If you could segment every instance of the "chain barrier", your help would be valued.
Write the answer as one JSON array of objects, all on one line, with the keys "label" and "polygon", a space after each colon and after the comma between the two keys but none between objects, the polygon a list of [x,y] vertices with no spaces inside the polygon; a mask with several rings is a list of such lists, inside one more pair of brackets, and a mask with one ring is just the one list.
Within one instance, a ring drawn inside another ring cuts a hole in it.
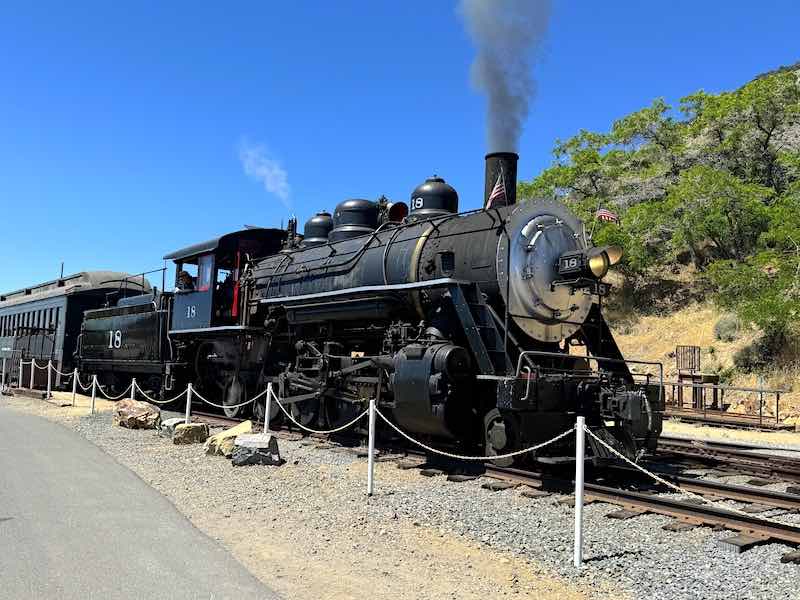
[{"label": "chain barrier", "polygon": [[131,389],[132,385],[131,383],[120,395],[116,396],[110,396],[103,390],[103,386],[97,382],[97,388],[104,397],[110,401],[115,401],[127,396]]},{"label": "chain barrier", "polygon": [[45,364],[45,366],[39,366],[34,358],[31,362],[35,368],[39,370],[47,370],[51,367],[49,363]]},{"label": "chain barrier", "polygon": [[74,371],[68,372],[62,372],[55,367],[53,366],[51,367],[54,372],[62,377],[70,377],[74,375]]},{"label": "chain barrier", "polygon": [[135,384],[138,391],[147,401],[156,404],[168,404],[173,402],[184,396],[188,390],[181,391],[177,396],[167,400],[159,400],[152,398],[144,392],[138,384],[138,381]]},{"label": "chain barrier", "polygon": [[[710,500],[699,494],[686,490],[675,484],[645,469],[629,459],[601,439],[591,431],[588,427],[584,426],[584,431],[587,433],[609,451],[616,456],[661,484],[678,492],[684,494],[721,509],[751,519],[753,515],[740,510],[736,508],[725,505],[721,505],[717,502]],[[786,524],[768,517],[758,516],[761,520],[781,525]]]},{"label": "chain barrier", "polygon": [[287,417],[296,425],[302,429],[309,432],[319,434],[332,434],[346,429],[352,426],[362,418],[369,413],[369,409],[365,410],[352,420],[343,426],[330,430],[317,430],[309,428],[301,424],[284,408],[275,392],[273,390],[272,395],[279,407]]},{"label": "chain barrier", "polygon": [[89,385],[84,386],[82,382],[81,384],[80,377],[76,375],[76,380],[79,387],[84,391],[89,391],[92,387],[92,383],[87,384]]},{"label": "chain barrier", "polygon": [[430,452],[450,458],[470,461],[488,461],[509,458],[517,456],[540,449],[574,433],[575,429],[574,426],[551,439],[544,442],[528,448],[500,455],[484,456],[464,456],[450,453],[430,447],[406,434],[395,425],[376,408],[374,412],[379,416],[394,430],[409,441]]},{"label": "chain barrier", "polygon": [[266,390],[253,398],[242,403],[235,405],[221,405],[213,403],[209,401],[200,394],[197,390],[193,388],[192,391],[193,396],[195,396],[205,403],[216,408],[225,409],[231,409],[238,408],[249,405],[257,400],[265,394]]}]

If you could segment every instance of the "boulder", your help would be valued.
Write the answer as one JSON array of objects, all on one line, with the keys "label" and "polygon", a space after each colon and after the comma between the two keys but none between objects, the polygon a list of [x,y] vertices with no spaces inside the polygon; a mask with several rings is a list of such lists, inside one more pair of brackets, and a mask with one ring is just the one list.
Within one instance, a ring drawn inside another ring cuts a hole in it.
[{"label": "boulder", "polygon": [[175,426],[172,437],[173,444],[189,444],[205,442],[209,435],[208,425],[205,423],[190,423],[188,424],[182,423]]},{"label": "boulder", "polygon": [[232,458],[232,464],[235,466],[258,465],[280,466],[285,462],[280,457],[278,445],[276,437],[270,434],[245,434],[236,437]]},{"label": "boulder", "polygon": [[217,433],[209,437],[206,441],[204,447],[207,454],[212,455],[221,455],[230,458],[234,449],[234,442],[237,436],[252,433],[252,422],[248,420],[233,427]]},{"label": "boulder", "polygon": [[160,408],[144,402],[129,399],[125,399],[117,402],[115,406],[115,410],[113,418],[113,424],[123,427],[134,429],[152,429],[157,428],[160,422]]},{"label": "boulder", "polygon": [[165,420],[161,422],[159,430],[160,435],[171,439],[173,435],[175,429],[179,424],[183,424],[185,421],[185,417],[174,417]]}]

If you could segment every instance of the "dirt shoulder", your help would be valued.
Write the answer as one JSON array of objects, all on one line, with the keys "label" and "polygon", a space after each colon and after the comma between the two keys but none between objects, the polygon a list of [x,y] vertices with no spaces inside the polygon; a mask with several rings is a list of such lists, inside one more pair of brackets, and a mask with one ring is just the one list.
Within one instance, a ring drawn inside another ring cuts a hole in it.
[{"label": "dirt shoulder", "polygon": [[[233,467],[223,458],[205,456],[199,446],[177,447],[150,431],[131,431],[111,426],[108,413],[87,419],[89,399],[78,395],[77,407],[62,407],[43,401],[21,397],[0,399],[4,405],[55,420],[85,436],[169,498],[198,528],[217,540],[267,585],[290,599],[362,599],[367,592],[374,600],[505,597],[547,599],[617,598],[626,596],[606,582],[564,579],[549,568],[519,554],[494,549],[444,529],[438,529],[388,507],[381,499],[413,489],[420,476],[396,469],[393,463],[378,463],[379,493],[370,499],[364,494],[365,464],[348,453],[323,452],[304,442],[283,442],[281,449],[288,462],[282,467]],[[112,410],[113,403],[99,402],[97,408],[102,414]],[[71,399],[71,394],[56,394],[56,400]],[[431,497],[431,510],[436,510],[435,497]]]}]

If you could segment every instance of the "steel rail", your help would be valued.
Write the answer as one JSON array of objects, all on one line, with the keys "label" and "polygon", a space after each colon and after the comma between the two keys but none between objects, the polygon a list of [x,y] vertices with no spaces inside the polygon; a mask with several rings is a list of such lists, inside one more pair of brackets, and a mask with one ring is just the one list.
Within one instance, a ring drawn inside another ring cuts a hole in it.
[{"label": "steel rail", "polygon": [[659,450],[677,456],[684,457],[730,465],[740,471],[759,476],[765,476],[793,482],[800,482],[800,455],[796,458],[785,456],[755,452],[750,449],[727,445],[720,442],[693,441],[674,438],[665,439],[661,438],[658,445]]},{"label": "steel rail", "polygon": [[[795,545],[800,544],[800,527],[793,525],[767,521],[756,516],[746,516],[730,512],[714,506],[695,504],[668,497],[633,491],[592,483],[585,483],[585,490],[588,497],[634,510],[668,516],[700,525],[719,526],[741,532],[749,536],[780,541]],[[570,491],[571,483],[565,480],[552,479],[520,469],[500,467],[487,465],[485,475],[492,477],[540,487],[548,485],[559,491]]]},{"label": "steel rail", "polygon": [[[790,510],[800,510],[800,495],[768,489],[689,477],[657,473],[660,477],[688,491],[703,495],[713,496],[725,499],[768,506]],[[625,466],[606,467],[615,471],[627,473],[635,473],[635,469]]]}]

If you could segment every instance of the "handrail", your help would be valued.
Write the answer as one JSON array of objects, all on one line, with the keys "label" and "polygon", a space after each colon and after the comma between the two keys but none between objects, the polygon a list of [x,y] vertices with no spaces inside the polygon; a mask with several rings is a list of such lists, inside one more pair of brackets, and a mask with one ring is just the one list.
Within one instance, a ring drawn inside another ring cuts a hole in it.
[{"label": "handrail", "polygon": [[755,388],[732,386],[725,384],[719,384],[703,383],[676,381],[669,380],[664,382],[664,385],[688,387],[708,389],[716,389],[726,391],[737,391],[757,393],[790,393],[792,388],[777,389],[759,388]]},{"label": "handrail", "polygon": [[[516,378],[521,376],[522,361],[525,356],[541,356],[557,358],[584,358],[588,360],[596,360],[599,362],[608,362],[620,364],[634,364],[654,366],[658,367],[659,371],[659,380],[660,384],[658,390],[659,394],[658,401],[660,407],[665,400],[663,363],[655,361],[646,361],[634,359],[620,359],[607,357],[593,356],[584,356],[586,357],[555,352],[539,351],[525,351],[520,353],[517,363],[516,374]],[[649,386],[649,374],[647,374],[648,384]]]}]

